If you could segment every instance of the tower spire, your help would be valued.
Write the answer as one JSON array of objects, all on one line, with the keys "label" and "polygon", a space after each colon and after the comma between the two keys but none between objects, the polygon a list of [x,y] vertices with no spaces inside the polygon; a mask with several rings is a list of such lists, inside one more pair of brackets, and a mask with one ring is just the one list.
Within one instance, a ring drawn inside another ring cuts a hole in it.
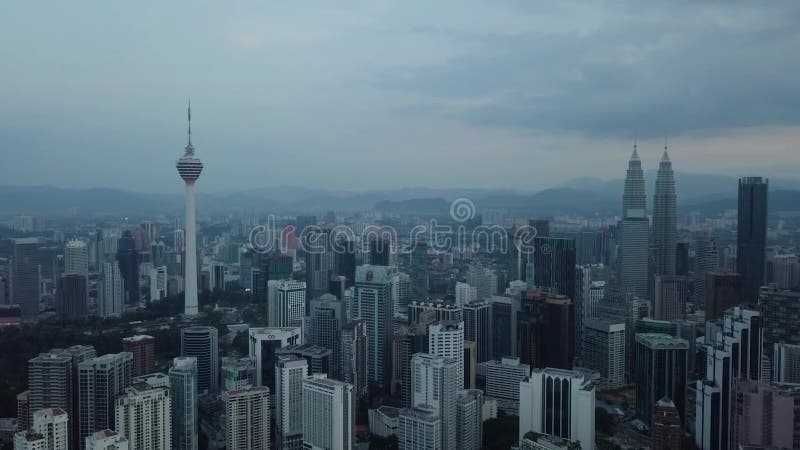
[{"label": "tower spire", "polygon": [[193,155],[194,153],[194,148],[191,139],[191,103],[189,99],[187,110],[188,125],[187,144],[186,148],[186,153]]}]

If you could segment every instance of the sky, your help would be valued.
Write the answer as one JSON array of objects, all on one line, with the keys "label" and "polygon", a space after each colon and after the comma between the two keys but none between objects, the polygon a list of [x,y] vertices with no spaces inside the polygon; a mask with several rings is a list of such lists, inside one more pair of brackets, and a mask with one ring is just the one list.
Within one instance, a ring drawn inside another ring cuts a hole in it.
[{"label": "sky", "polygon": [[180,192],[182,185],[174,166],[186,143],[186,102],[192,100],[193,144],[206,166],[197,189],[223,191],[288,185],[341,190],[391,189],[400,187],[542,189],[579,177],[622,178],[636,137],[645,169],[656,169],[666,137],[676,171],[789,178],[800,175],[800,2],[703,1],[365,0],[299,2],[259,1],[97,2],[3,1],[0,10],[0,184],[51,185],[76,188],[113,187],[146,192]]}]

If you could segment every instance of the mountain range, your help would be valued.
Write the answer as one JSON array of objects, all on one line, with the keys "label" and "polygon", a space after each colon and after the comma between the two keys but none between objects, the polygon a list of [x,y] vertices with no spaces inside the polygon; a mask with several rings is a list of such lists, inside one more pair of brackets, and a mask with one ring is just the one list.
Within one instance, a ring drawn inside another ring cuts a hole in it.
[{"label": "mountain range", "polygon": [[[360,192],[284,186],[229,192],[198,192],[197,205],[200,213],[217,213],[238,211],[253,212],[275,212],[288,214],[321,213],[331,210],[345,212],[372,210],[388,213],[401,213],[427,215],[447,215],[451,201],[457,198],[469,198],[475,205],[478,212],[501,210],[522,215],[551,216],[559,214],[614,215],[619,213],[624,180],[620,179],[608,180],[584,177],[573,179],[552,188],[536,191],[501,189],[439,189],[420,187],[386,190],[373,190]],[[104,188],[72,189],[49,186],[32,186],[0,185],[0,214],[144,214],[174,214],[182,212],[183,196],[179,194],[156,194]],[[738,178],[731,176],[676,172],[675,176],[679,210],[683,213],[694,211],[716,213],[736,208]],[[770,213],[800,210],[800,180],[770,180]],[[655,170],[645,173],[648,196],[652,199],[655,182]]]}]

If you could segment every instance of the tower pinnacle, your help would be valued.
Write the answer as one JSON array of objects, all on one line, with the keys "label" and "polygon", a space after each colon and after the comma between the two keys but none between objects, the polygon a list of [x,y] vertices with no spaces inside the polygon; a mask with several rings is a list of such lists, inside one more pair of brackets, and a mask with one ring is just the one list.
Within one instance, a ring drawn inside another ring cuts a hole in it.
[{"label": "tower pinnacle", "polygon": [[189,99],[188,104],[187,112],[188,124],[188,134],[187,145],[185,148],[187,155],[194,155],[194,148],[191,139],[191,103]]}]

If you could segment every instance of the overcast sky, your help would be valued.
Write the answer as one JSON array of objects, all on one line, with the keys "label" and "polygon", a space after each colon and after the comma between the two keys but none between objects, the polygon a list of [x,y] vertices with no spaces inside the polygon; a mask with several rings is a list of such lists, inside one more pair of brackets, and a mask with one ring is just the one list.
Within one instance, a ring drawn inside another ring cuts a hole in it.
[{"label": "overcast sky", "polygon": [[0,184],[51,184],[67,187],[118,187],[141,191],[179,192],[183,188],[173,165],[185,146],[186,99],[193,100],[193,142],[206,168],[197,186],[208,191],[291,185],[355,190],[416,186],[539,189],[582,176],[623,178],[634,135],[638,137],[645,169],[655,169],[667,134],[674,167],[683,171],[792,177],[800,173],[800,2],[700,1],[643,1],[426,0],[114,2],[104,1],[3,1],[0,10]]}]

